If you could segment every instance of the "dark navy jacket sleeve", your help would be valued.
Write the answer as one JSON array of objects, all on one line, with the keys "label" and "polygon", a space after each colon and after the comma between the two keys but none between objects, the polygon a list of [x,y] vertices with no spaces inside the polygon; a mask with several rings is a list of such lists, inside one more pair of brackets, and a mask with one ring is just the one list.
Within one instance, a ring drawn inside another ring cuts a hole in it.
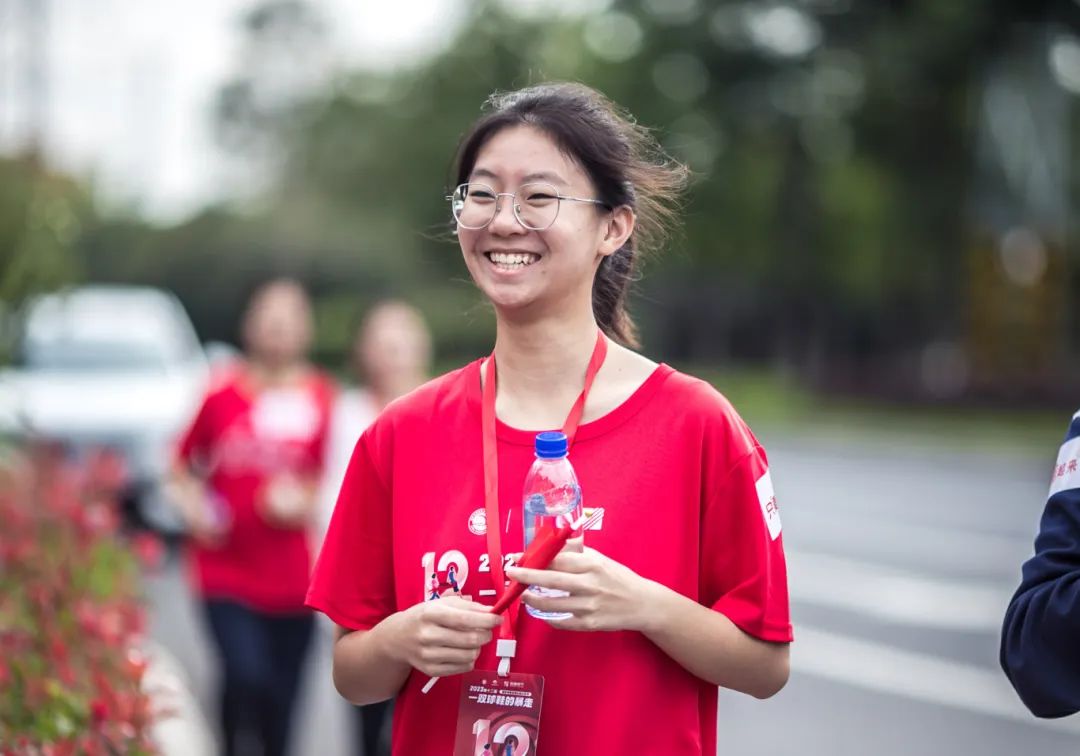
[{"label": "dark navy jacket sleeve", "polygon": [[1074,417],[1054,468],[1049,495],[1035,542],[1035,554],[1022,567],[1022,581],[1007,610],[1002,631],[1000,658],[1003,669],[1022,700],[1037,717],[1064,717],[1080,710],[1080,414]]}]

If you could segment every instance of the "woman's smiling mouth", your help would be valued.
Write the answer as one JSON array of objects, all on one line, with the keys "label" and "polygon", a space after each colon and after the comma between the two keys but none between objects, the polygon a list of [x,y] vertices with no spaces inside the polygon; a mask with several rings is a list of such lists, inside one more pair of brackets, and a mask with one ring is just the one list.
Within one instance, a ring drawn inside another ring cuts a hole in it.
[{"label": "woman's smiling mouth", "polygon": [[532,252],[516,251],[488,251],[483,254],[489,259],[496,268],[509,271],[522,269],[535,263],[540,259],[540,255]]}]

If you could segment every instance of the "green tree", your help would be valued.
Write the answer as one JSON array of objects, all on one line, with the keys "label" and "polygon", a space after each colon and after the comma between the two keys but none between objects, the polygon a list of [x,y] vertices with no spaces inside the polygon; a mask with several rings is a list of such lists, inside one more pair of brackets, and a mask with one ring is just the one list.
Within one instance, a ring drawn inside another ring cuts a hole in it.
[{"label": "green tree", "polygon": [[15,307],[30,294],[59,287],[81,278],[82,268],[76,243],[85,223],[93,216],[88,193],[70,179],[46,170],[39,161],[31,158],[0,159],[0,301]]}]

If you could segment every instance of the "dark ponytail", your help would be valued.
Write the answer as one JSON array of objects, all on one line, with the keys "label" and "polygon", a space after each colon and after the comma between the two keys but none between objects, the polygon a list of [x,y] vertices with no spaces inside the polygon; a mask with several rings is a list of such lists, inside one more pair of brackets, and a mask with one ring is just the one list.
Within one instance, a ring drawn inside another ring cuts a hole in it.
[{"label": "dark ponytail", "polygon": [[688,178],[688,170],[668,157],[647,129],[637,124],[632,117],[597,91],[575,82],[538,85],[513,92],[492,94],[486,105],[487,112],[464,138],[457,154],[455,186],[468,181],[481,148],[497,133],[508,126],[528,125],[544,132],[588,173],[600,200],[611,208],[627,205],[635,211],[636,225],[633,234],[619,250],[602,260],[594,279],[592,301],[594,316],[605,334],[631,348],[639,346],[636,327],[625,305],[632,282],[636,280],[641,256],[660,252],[677,218],[677,202]]}]

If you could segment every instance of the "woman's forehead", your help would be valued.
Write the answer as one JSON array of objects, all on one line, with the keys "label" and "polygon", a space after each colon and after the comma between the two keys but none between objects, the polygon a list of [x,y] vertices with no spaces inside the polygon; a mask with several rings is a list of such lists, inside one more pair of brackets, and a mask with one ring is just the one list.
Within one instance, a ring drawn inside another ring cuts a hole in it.
[{"label": "woman's forehead", "polygon": [[504,129],[493,136],[480,150],[469,179],[479,181],[525,183],[532,181],[542,181],[558,185],[573,185],[587,179],[583,171],[570,157],[566,155],[550,137],[541,131],[526,125]]}]

